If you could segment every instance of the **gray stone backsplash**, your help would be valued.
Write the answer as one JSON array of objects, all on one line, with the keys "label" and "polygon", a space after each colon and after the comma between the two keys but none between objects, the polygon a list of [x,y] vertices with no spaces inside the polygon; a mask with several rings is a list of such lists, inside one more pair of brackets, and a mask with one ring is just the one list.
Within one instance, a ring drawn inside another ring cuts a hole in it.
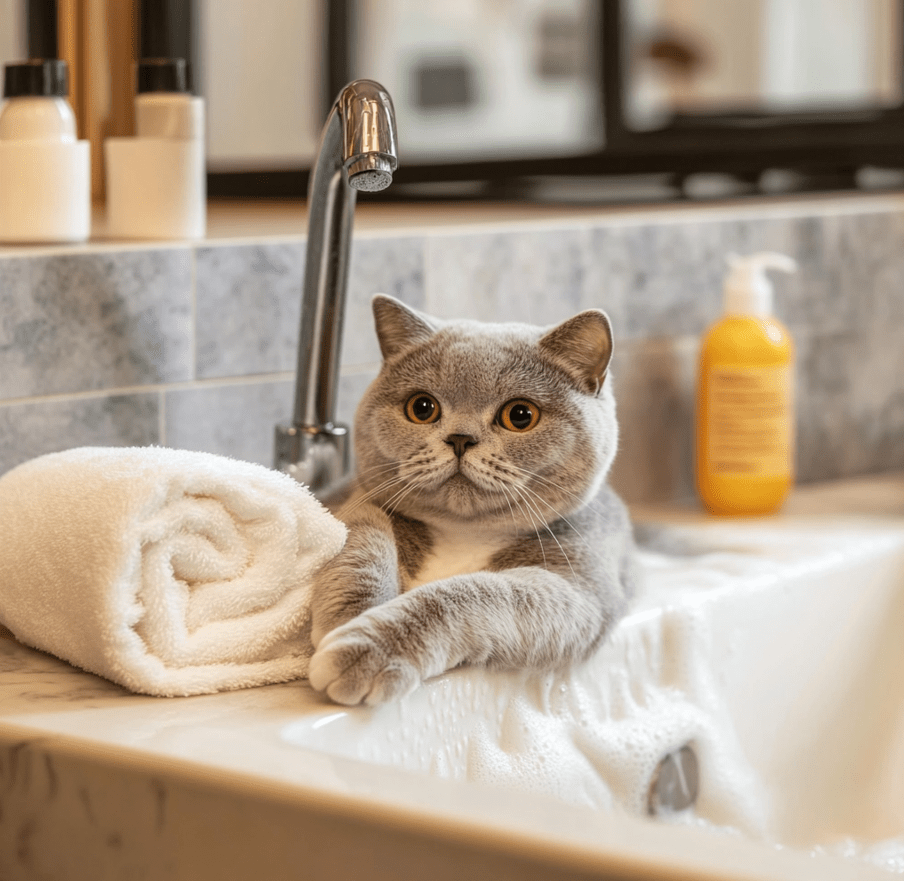
[{"label": "gray stone backsplash", "polygon": [[183,249],[0,259],[0,400],[185,381],[193,377],[191,359],[193,332],[192,310],[191,254]]},{"label": "gray stone backsplash", "polygon": [[302,242],[226,247],[201,247],[195,252],[197,344],[195,370],[197,379],[244,376],[293,370],[295,363],[304,257]]},{"label": "gray stone backsplash", "polygon": [[[451,227],[417,234],[369,233],[354,239],[342,357],[339,419],[351,423],[357,402],[380,364],[369,308],[371,294],[383,291],[441,317],[553,324],[586,307],[606,308],[615,326],[616,350],[613,371],[621,425],[621,444],[612,480],[631,502],[682,499],[693,495],[694,389],[699,338],[721,312],[721,286],[727,254],[778,249],[799,261],[798,274],[776,277],[776,313],[792,330],[798,351],[797,470],[801,482],[904,468],[904,211],[885,204],[839,212],[827,201],[822,207],[741,216],[625,219],[604,216],[490,229]],[[10,252],[0,255],[0,473],[36,455],[76,445],[166,445],[203,450],[272,464],[274,424],[291,420],[305,242],[296,238],[232,244],[227,241],[159,248],[86,250],[48,256]]]}]

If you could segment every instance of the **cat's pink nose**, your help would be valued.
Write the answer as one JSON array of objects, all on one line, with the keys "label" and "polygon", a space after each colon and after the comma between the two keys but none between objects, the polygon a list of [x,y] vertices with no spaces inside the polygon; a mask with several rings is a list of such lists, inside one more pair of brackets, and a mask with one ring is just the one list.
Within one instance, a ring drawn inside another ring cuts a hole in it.
[{"label": "cat's pink nose", "polygon": [[446,438],[445,442],[453,447],[457,457],[461,458],[467,448],[478,443],[477,439],[470,435],[456,434],[451,434]]}]

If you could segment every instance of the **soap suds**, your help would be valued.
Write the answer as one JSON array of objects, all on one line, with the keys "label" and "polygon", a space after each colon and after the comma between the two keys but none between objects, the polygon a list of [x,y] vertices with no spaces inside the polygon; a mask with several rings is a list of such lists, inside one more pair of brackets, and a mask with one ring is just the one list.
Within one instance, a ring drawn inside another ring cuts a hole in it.
[{"label": "soap suds", "polygon": [[891,873],[904,874],[904,836],[879,842],[860,842],[853,839],[845,839],[832,845],[813,848],[812,853],[833,856],[838,856],[849,859],[863,861],[875,867]]},{"label": "soap suds", "polygon": [[695,811],[717,825],[731,825],[759,838],[768,834],[768,801],[742,754],[729,719],[705,664],[705,632],[701,617],[692,610],[666,610],[660,619],[651,619],[618,635],[585,665],[565,676],[536,677],[525,691],[507,704],[497,730],[481,725],[471,733],[464,777],[471,781],[542,793],[573,803],[640,814],[646,813],[650,783],[662,757],[690,743],[701,765],[701,787]]},{"label": "soap suds", "polygon": [[[714,599],[766,589],[768,604],[783,592],[790,574],[813,580],[812,560],[832,566],[832,557],[849,558],[858,536],[820,535],[808,545],[789,531],[748,528],[696,536],[693,551],[676,558],[648,549],[639,554],[648,590],[631,615],[589,661],[569,671],[542,675],[519,671],[503,673],[463,668],[436,678],[400,702],[349,714],[343,723],[353,728],[340,733],[332,724],[303,736],[304,745],[333,752],[344,741],[341,751],[361,759],[450,778],[533,793],[600,810],[646,815],[651,781],[662,758],[689,743],[700,767],[700,788],[695,806],[664,820],[746,835],[779,847],[776,804],[745,755],[724,695],[723,666],[739,652],[736,643],[715,630]],[[842,841],[813,848],[812,852],[856,859],[887,870],[904,873],[904,837],[877,842]]]}]

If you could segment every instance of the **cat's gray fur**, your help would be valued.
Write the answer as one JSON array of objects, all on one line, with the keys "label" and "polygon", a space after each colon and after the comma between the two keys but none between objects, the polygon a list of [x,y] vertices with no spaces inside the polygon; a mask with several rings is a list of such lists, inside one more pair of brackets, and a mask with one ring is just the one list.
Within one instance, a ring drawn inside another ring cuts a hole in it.
[{"label": "cat's gray fur", "polygon": [[[604,481],[616,451],[618,432],[608,367],[613,346],[607,317],[597,309],[584,312],[550,330],[526,325],[440,321],[418,313],[392,298],[378,295],[372,303],[384,366],[358,406],[355,429],[358,476],[352,496],[336,513],[350,527],[346,548],[320,572],[314,587],[312,637],[316,650],[310,665],[310,683],[342,704],[377,703],[406,694],[425,679],[462,664],[502,668],[552,669],[588,656],[624,612],[635,586],[633,544],[627,510]],[[501,405],[519,397],[540,405],[540,422],[522,435],[496,422]],[[405,416],[406,401],[417,392],[430,393],[441,405],[439,420],[419,425]],[[457,434],[476,440],[459,457],[448,438]],[[421,581],[438,571],[438,580]]]}]

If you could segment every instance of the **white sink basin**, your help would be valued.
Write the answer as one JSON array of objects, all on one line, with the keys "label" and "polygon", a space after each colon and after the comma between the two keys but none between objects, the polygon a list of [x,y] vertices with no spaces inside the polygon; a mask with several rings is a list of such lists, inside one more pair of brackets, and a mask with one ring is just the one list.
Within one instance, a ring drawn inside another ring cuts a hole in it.
[{"label": "white sink basin", "polygon": [[645,814],[650,782],[660,758],[689,742],[699,759],[701,784],[696,808],[670,820],[727,827],[775,844],[843,851],[861,848],[872,858],[904,868],[904,535],[899,523],[816,522],[687,526],[673,532],[698,552],[683,557],[643,553],[648,593],[603,649],[578,670],[559,675],[495,674],[460,669],[433,681],[402,702],[374,710],[333,708],[286,725],[283,737],[296,746],[442,777],[549,795],[573,804]]},{"label": "white sink basin", "polygon": [[[597,656],[570,674],[541,676],[458,670],[431,681],[402,702],[373,709],[336,707],[300,683],[189,699],[142,698],[5,639],[0,645],[0,877],[117,878],[139,866],[147,879],[257,878],[266,864],[268,881],[296,877],[301,863],[310,877],[626,878],[831,879],[889,877],[878,868],[904,870],[904,481],[890,478],[799,492],[789,515],[766,520],[719,520],[674,511],[636,512],[639,519],[667,520],[670,552],[644,551],[642,559],[648,589]],[[699,759],[700,787],[695,807],[657,822],[646,818],[650,781],[661,757],[689,743]]]}]

